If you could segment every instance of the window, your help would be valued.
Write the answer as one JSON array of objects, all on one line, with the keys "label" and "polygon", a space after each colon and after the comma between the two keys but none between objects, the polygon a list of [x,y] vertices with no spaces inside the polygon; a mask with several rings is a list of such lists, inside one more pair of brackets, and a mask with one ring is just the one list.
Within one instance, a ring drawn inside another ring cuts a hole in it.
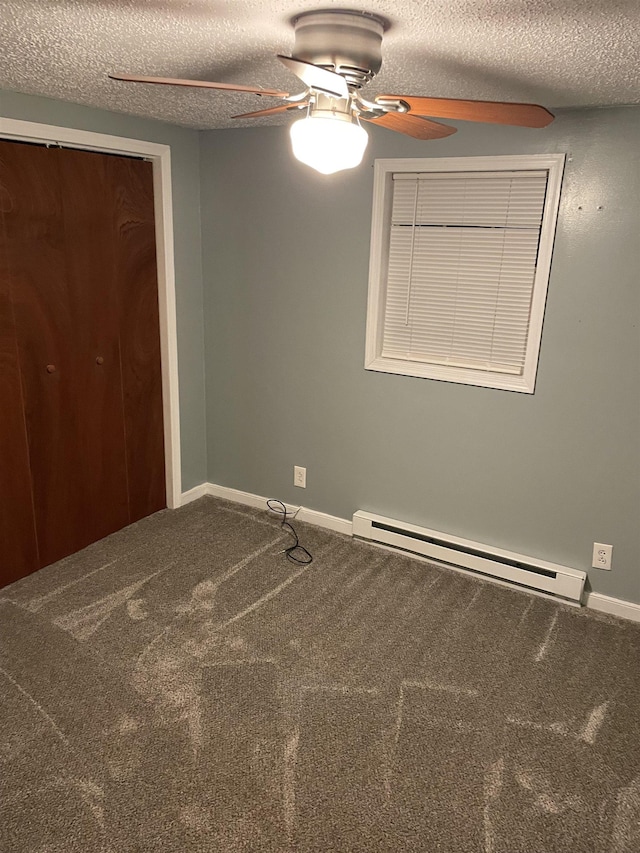
[{"label": "window", "polygon": [[565,155],[531,155],[527,156],[383,160],[376,160],[365,365],[366,369],[533,393]]}]

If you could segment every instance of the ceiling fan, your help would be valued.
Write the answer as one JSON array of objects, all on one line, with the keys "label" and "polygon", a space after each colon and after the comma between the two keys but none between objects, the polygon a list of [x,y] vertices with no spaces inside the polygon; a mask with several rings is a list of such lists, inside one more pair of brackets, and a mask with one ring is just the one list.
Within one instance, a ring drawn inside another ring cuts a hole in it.
[{"label": "ceiling fan", "polygon": [[290,130],[294,155],[301,161],[325,174],[357,166],[361,161],[369,138],[359,122],[370,122],[421,140],[432,140],[446,137],[456,132],[457,128],[435,121],[432,117],[531,127],[545,127],[555,117],[542,106],[530,104],[438,98],[390,94],[378,95],[370,102],[359,91],[374,78],[382,66],[381,43],[387,23],[382,17],[368,12],[337,9],[302,13],[293,20],[295,43],[292,57],[278,56],[279,60],[302,81],[306,88],[297,94],[274,89],[203,81],[118,74],[109,74],[113,80],[205,88],[274,97],[285,102],[275,106],[238,115],[232,118],[255,118],[287,112],[305,112],[305,117],[293,123]]}]

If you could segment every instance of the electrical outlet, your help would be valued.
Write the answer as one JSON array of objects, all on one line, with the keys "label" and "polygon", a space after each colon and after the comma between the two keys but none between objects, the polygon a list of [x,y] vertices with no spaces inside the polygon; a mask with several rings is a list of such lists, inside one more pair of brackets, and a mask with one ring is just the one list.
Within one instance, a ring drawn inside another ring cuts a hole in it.
[{"label": "electrical outlet", "polygon": [[294,486],[306,488],[306,467],[294,466]]},{"label": "electrical outlet", "polygon": [[612,566],[612,554],[613,546],[608,544],[594,543],[592,565],[595,568],[607,570],[611,570]]}]

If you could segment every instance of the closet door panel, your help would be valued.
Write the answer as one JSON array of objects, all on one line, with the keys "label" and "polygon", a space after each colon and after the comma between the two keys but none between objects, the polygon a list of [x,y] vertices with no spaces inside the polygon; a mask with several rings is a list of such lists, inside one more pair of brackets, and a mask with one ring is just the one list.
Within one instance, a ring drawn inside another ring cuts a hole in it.
[{"label": "closet door panel", "polygon": [[105,164],[115,201],[116,265],[116,279],[120,303],[120,340],[130,513],[132,522],[166,507],[163,411],[153,189],[152,163],[121,157],[110,157]]},{"label": "closet door panel", "polygon": [[[76,551],[135,520],[166,506],[163,416],[152,172],[152,164],[123,157],[0,141],[1,186],[6,268],[0,300],[0,441],[9,447],[10,465],[0,456],[0,503],[9,491],[15,500],[0,517],[0,534],[6,543],[4,531],[30,527],[32,535],[14,542],[11,561],[23,575]],[[0,562],[10,546],[0,544]],[[20,397],[15,405],[3,406],[3,401]]]},{"label": "closet door panel", "polygon": [[22,399],[22,391],[17,352],[17,342],[11,293],[13,260],[8,233],[8,219],[15,202],[7,171],[6,146],[0,144],[0,586],[10,583],[34,571],[39,565],[27,438]]},{"label": "closet door panel", "polygon": [[82,508],[84,545],[102,538],[129,523],[121,357],[119,345],[119,307],[117,287],[118,251],[113,229],[114,201],[107,170],[110,157],[102,154],[67,149],[58,151],[61,184],[70,313],[74,334],[77,404],[69,414],[78,443],[80,466],[74,489]]},{"label": "closet door panel", "polygon": [[99,156],[77,151],[16,146],[16,175],[20,176],[19,204],[14,213],[14,238],[19,272],[13,293],[20,361],[24,382],[24,398],[41,566],[47,565],[128,524],[122,397],[113,290],[114,255],[105,225],[111,217],[104,209],[104,173]]},{"label": "closet door panel", "polygon": [[73,499],[72,482],[79,466],[77,438],[67,421],[66,413],[77,407],[75,347],[69,306],[67,274],[57,161],[46,148],[14,143],[4,143],[3,148],[12,204],[7,220],[11,293],[23,390],[24,416],[27,432],[35,517],[41,566],[69,552],[82,521],[78,507]]},{"label": "closet door panel", "polygon": [[[0,270],[1,279],[0,284],[0,586],[8,584],[34,571],[39,565],[35,529],[35,522],[25,421],[24,420],[20,379],[17,360],[15,332],[13,325],[11,308],[5,286],[7,279]],[[3,242],[0,237],[0,252],[4,251]]]}]

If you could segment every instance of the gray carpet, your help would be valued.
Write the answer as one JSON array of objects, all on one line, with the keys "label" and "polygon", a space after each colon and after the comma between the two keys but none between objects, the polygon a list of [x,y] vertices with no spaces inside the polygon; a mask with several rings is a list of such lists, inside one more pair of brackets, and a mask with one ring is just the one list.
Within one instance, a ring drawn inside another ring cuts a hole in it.
[{"label": "gray carpet", "polygon": [[1,780],[0,850],[7,853],[246,851],[401,851],[509,853],[637,853],[640,849],[640,626],[573,609],[406,558],[300,523],[295,526],[315,558],[311,567],[294,567],[281,552],[289,541],[269,513],[205,498],[180,510],[160,512],[0,592],[0,736]]}]

